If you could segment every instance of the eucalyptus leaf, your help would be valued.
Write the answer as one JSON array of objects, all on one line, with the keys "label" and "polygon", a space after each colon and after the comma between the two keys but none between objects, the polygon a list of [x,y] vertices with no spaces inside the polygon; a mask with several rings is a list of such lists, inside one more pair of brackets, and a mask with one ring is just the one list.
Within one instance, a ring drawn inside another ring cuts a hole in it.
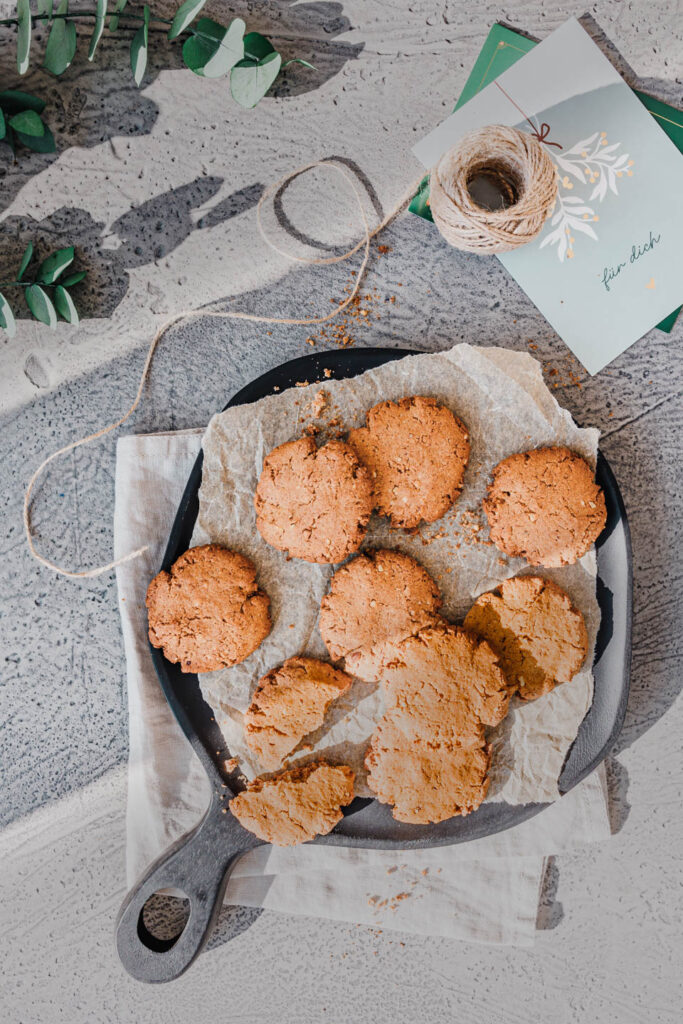
[{"label": "eucalyptus leaf", "polygon": [[210,19],[201,18],[193,29],[193,33],[184,43],[182,52],[185,65],[198,75],[209,78],[217,78],[227,74],[244,56],[243,37],[245,26],[243,19],[235,18],[227,28]]},{"label": "eucalyptus leaf", "polygon": [[[23,145],[35,152],[44,153],[54,152],[56,148],[55,139],[49,127],[44,124],[44,134],[41,136],[31,136],[21,132],[12,132],[12,135]],[[8,142],[9,140],[9,131],[8,133]]]},{"label": "eucalyptus leaf", "polygon": [[144,77],[147,64],[148,48],[148,37],[150,13],[150,8],[146,5],[143,8],[143,23],[135,34],[131,42],[130,51],[130,59],[131,67],[136,85],[139,87]]},{"label": "eucalyptus leaf", "polygon": [[0,140],[5,138],[7,130],[6,121],[1,107],[0,109]]},{"label": "eucalyptus leaf", "polygon": [[245,59],[252,58],[257,61],[261,60],[269,54],[276,51],[269,39],[257,32],[250,32],[245,35],[244,39]]},{"label": "eucalyptus leaf", "polygon": [[8,113],[17,113],[26,109],[34,110],[38,114],[42,113],[46,105],[45,101],[40,98],[19,90],[5,90],[0,93],[0,104]]},{"label": "eucalyptus leaf", "polygon": [[0,327],[6,330],[9,337],[13,337],[16,332],[16,324],[13,312],[5,296],[0,293]]},{"label": "eucalyptus leaf", "polygon": [[29,66],[29,60],[31,40],[32,21],[29,4],[29,0],[18,0],[17,5],[17,67],[20,75],[25,74]]},{"label": "eucalyptus leaf", "polygon": [[30,240],[22,257],[20,265],[17,274],[16,282],[20,282],[30,262],[33,255],[33,244]]},{"label": "eucalyptus leaf", "polygon": [[97,0],[95,16],[95,22],[89,46],[88,57],[88,61],[93,61],[95,55],[96,49],[102,35],[104,29],[107,10],[107,0]]},{"label": "eucalyptus leaf", "polygon": [[45,126],[37,113],[31,110],[25,110],[11,117],[10,124],[14,130],[25,135],[41,137],[45,132]]},{"label": "eucalyptus leaf", "polygon": [[109,23],[109,31],[114,32],[118,29],[119,21],[119,16],[124,10],[127,4],[127,0],[117,0],[114,12],[111,17]]},{"label": "eucalyptus leaf", "polygon": [[[58,17],[53,21],[45,50],[44,65],[47,69],[57,76],[61,75],[70,65],[76,53],[77,41],[76,28],[74,23],[62,17]],[[61,0],[56,14],[64,15],[68,13],[68,0]]]},{"label": "eucalyptus leaf", "polygon": [[70,275],[63,279],[61,283],[64,288],[69,288],[81,282],[87,275],[87,271],[79,271]]},{"label": "eucalyptus leaf", "polygon": [[26,289],[25,296],[27,304],[31,312],[36,319],[54,329],[57,323],[57,318],[55,309],[51,300],[45,291],[37,284],[32,284]]},{"label": "eucalyptus leaf", "polygon": [[168,39],[173,40],[186,29],[205,5],[206,0],[186,0],[177,11],[168,34]]},{"label": "eucalyptus leaf", "polygon": [[51,18],[53,13],[53,0],[37,0],[37,6],[39,14],[47,16],[47,18]]},{"label": "eucalyptus leaf", "polygon": [[231,95],[237,103],[248,109],[253,108],[268,91],[274,82],[280,70],[282,59],[280,53],[274,52],[269,54],[257,63],[245,60],[241,61],[231,69],[230,84]]},{"label": "eucalyptus leaf", "polygon": [[66,268],[73,262],[74,256],[74,247],[70,246],[56,251],[46,258],[39,267],[36,279],[39,283],[49,285],[53,284]]},{"label": "eucalyptus leaf", "polygon": [[62,285],[56,285],[54,296],[54,303],[59,314],[68,322],[75,325],[79,324],[79,316],[75,305],[70,295]]}]

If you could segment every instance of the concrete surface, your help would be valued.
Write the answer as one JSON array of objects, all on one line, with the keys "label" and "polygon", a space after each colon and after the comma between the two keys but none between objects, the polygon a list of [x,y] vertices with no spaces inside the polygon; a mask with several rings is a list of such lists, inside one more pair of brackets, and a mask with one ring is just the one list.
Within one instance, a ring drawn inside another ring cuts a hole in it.
[{"label": "concrete surface", "polygon": [[[15,340],[0,340],[3,535],[0,607],[4,666],[0,694],[1,945],[0,1015],[9,1024],[184,1021],[273,1022],[445,1021],[670,1024],[681,1020],[681,736],[682,507],[680,366],[683,321],[670,336],[654,331],[594,379],[588,378],[497,261],[455,254],[424,221],[404,216],[381,239],[392,251],[373,258],[365,291],[376,292],[380,319],[349,329],[357,344],[411,345],[429,352],[462,340],[536,348],[559,398],[581,422],[595,424],[624,493],[633,534],[635,582],[633,682],[625,726],[609,764],[614,835],[610,843],[559,858],[548,871],[534,952],[492,949],[263,913],[230,911],[221,926],[230,943],[205,955],[185,978],[165,989],[143,989],[123,975],[112,948],[113,921],[123,893],[126,726],[125,681],[113,575],[75,585],[32,562],[21,534],[21,494],[34,467],[47,452],[117,416],[131,399],[153,327],[172,311],[205,303],[276,313],[324,310],[349,282],[353,264],[295,269],[265,248],[256,235],[253,209],[262,187],[311,157],[345,156],[371,183],[375,209],[388,209],[420,170],[408,152],[413,139],[449,110],[493,21],[502,20],[541,37],[584,7],[571,3],[464,4],[421,0],[400,7],[382,0],[344,3],[208,5],[216,13],[244,13],[249,27],[271,32],[287,54],[307,57],[321,69],[307,78],[303,68],[251,114],[232,105],[223,82],[207,82],[180,70],[163,42],[140,94],[128,82],[125,49],[108,41],[93,66],[81,55],[57,86],[44,72],[31,73],[25,87],[48,95],[60,151],[51,157],[22,156],[16,167],[1,153],[2,197],[0,260],[4,268],[29,236],[77,243],[92,274],[82,304],[92,318],[54,333],[25,320]],[[140,431],[200,425],[243,383],[284,359],[307,353],[309,331],[206,320],[179,325],[163,341],[142,406],[125,430]],[[35,499],[34,518],[46,554],[82,567],[111,558],[114,445],[111,439],[64,458],[44,477]],[[683,21],[680,2],[594,3],[585,23],[632,83],[680,106]],[[314,240],[320,252],[355,233],[355,213],[331,184],[309,178],[294,184],[281,199],[280,223]],[[0,54],[3,83],[16,87],[11,45]]]}]

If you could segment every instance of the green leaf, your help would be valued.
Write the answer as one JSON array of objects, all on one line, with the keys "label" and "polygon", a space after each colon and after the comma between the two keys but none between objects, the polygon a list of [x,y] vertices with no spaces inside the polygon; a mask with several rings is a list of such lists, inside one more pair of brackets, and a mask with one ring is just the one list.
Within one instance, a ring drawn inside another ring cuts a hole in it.
[{"label": "green leaf", "polygon": [[53,8],[53,0],[37,0],[38,13],[42,15],[46,15],[48,18],[52,18]]},{"label": "green leaf", "polygon": [[0,327],[6,330],[9,337],[13,337],[16,332],[16,322],[11,308],[6,298],[0,292]]},{"label": "green leaf", "polygon": [[26,289],[25,296],[27,304],[31,312],[36,319],[54,329],[57,323],[57,318],[55,309],[51,300],[45,291],[37,284],[32,284]]},{"label": "green leaf", "polygon": [[127,0],[117,0],[114,12],[111,17],[109,23],[109,31],[114,32],[118,29],[119,21],[119,16],[124,10],[127,4]]},{"label": "green leaf", "polygon": [[28,109],[34,110],[38,114],[42,113],[46,105],[45,101],[40,98],[19,90],[5,90],[0,93],[0,104],[10,113],[17,113],[23,110]]},{"label": "green leaf", "polygon": [[[61,75],[70,65],[75,55],[77,44],[76,28],[74,23],[63,18],[56,18],[53,23],[45,50],[44,66],[50,71],[57,76]],[[61,0],[56,14],[66,14],[68,10],[68,0]]]},{"label": "green leaf", "polygon": [[107,0],[97,0],[94,28],[89,47],[88,56],[88,61],[93,61],[95,55],[96,49],[102,35],[104,29],[107,10]]},{"label": "green leaf", "polygon": [[74,256],[74,247],[70,246],[56,251],[45,259],[41,264],[38,269],[36,280],[43,284],[49,285],[53,284],[65,269],[73,262]]},{"label": "green leaf", "polygon": [[130,49],[130,59],[131,67],[136,85],[139,87],[143,79],[146,69],[148,52],[148,30],[150,15],[150,9],[146,4],[143,8],[143,23],[137,31],[132,39]]},{"label": "green leaf", "polygon": [[19,74],[22,75],[28,70],[31,40],[31,34],[32,24],[29,0],[18,0],[17,5],[17,66]]},{"label": "green leaf", "polygon": [[244,40],[245,58],[252,58],[259,61],[271,53],[276,52],[270,41],[264,36],[256,32],[252,32],[245,35]]},{"label": "green leaf", "polygon": [[10,124],[15,130],[25,135],[36,136],[43,136],[45,132],[45,126],[37,113],[31,110],[26,110],[11,117]]},{"label": "green leaf", "polygon": [[282,68],[286,68],[292,64],[298,64],[307,68],[311,70],[318,70],[315,66],[309,62],[301,58],[293,58],[283,63]]},{"label": "green leaf", "polygon": [[242,106],[249,109],[254,107],[267,92],[277,77],[282,63],[281,55],[276,52],[272,52],[257,63],[250,61],[241,61],[231,69],[230,86],[232,97]]},{"label": "green leaf", "polygon": [[[54,152],[56,148],[54,137],[48,126],[44,125],[44,135],[39,137],[37,136],[31,136],[21,132],[11,133],[17,137],[15,138],[25,146],[35,152],[44,153]],[[9,140],[9,132],[8,134],[8,142]]]},{"label": "green leaf", "polygon": [[33,255],[33,244],[30,240],[23,254],[17,275],[17,282],[20,282],[30,262]]},{"label": "green leaf", "polygon": [[1,107],[0,109],[0,140],[5,138],[6,133],[7,129],[5,118]]},{"label": "green leaf", "polygon": [[186,29],[205,5],[206,0],[186,0],[177,11],[168,34],[168,39],[173,40]]},{"label": "green leaf", "polygon": [[198,75],[209,78],[218,78],[230,71],[244,56],[243,38],[245,23],[241,18],[235,18],[227,28],[210,19],[202,18],[193,29],[193,33],[184,43],[182,52],[185,65]]},{"label": "green leaf", "polygon": [[60,315],[68,322],[75,325],[79,324],[79,316],[75,305],[70,295],[62,285],[58,285],[55,289],[54,300],[56,308]]},{"label": "green leaf", "polygon": [[70,275],[62,280],[62,284],[64,288],[69,288],[81,282],[87,275],[87,271],[79,271]]}]

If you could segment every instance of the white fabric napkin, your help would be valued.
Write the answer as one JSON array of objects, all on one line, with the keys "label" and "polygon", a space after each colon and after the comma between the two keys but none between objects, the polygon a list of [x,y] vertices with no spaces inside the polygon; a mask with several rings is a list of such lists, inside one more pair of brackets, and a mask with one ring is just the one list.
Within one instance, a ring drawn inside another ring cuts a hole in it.
[{"label": "white fabric napkin", "polygon": [[[569,848],[610,837],[604,768],[599,769],[550,808],[513,829],[471,843],[429,850],[399,852],[305,846],[288,849],[261,847],[242,856],[229,881],[225,902],[377,926],[493,944],[533,945],[538,907],[547,858]],[[127,872],[130,885],[169,844],[195,824],[208,804],[209,786],[198,760],[175,721],[156,679],[148,649],[145,598],[146,586],[158,568],[184,487],[200,446],[203,430],[120,438],[117,449],[114,537],[116,559],[146,543],[148,552],[116,569],[127,669],[130,750],[128,776],[127,838]]]}]

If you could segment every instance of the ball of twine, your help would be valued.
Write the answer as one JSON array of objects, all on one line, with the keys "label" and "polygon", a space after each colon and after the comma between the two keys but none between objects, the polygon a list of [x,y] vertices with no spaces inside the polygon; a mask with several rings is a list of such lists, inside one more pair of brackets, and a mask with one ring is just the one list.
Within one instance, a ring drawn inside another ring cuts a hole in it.
[{"label": "ball of twine", "polygon": [[[492,125],[470,132],[442,156],[430,175],[430,208],[434,221],[443,237],[456,248],[473,253],[498,253],[512,250],[533,240],[541,231],[544,223],[554,206],[557,194],[557,175],[555,165],[542,144],[534,136],[510,127]],[[487,178],[503,196],[504,208],[490,210],[478,205],[468,189],[474,178]]]}]

